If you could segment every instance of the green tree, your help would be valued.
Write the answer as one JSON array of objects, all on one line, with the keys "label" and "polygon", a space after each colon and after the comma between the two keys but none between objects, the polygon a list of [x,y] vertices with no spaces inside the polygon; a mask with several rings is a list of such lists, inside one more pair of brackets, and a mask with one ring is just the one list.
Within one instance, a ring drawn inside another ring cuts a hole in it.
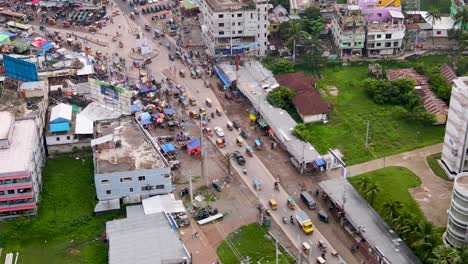
[{"label": "green tree", "polygon": [[399,216],[400,212],[400,211],[403,207],[401,203],[402,202],[390,200],[383,203],[383,209],[382,209],[384,217],[387,219],[387,222],[391,222],[391,221]]},{"label": "green tree", "polygon": [[[461,56],[457,58],[456,63],[456,70],[458,75],[466,75],[468,72],[468,56]],[[467,35],[467,41],[468,39],[468,33],[464,34]]]},{"label": "green tree", "polygon": [[[425,17],[427,20],[431,20],[432,27],[434,27],[434,26],[436,22],[437,21],[441,20],[441,15],[440,11],[434,9],[427,12],[427,13]],[[432,34],[432,39],[433,49],[435,45],[434,42],[434,37]]]},{"label": "green tree", "polygon": [[429,125],[434,124],[435,120],[433,115],[426,111],[423,106],[418,106],[409,111],[408,111],[406,116],[409,120],[421,123],[422,124]]},{"label": "green tree", "polygon": [[272,68],[272,72],[275,74],[279,74],[290,73],[294,72],[294,64],[291,62],[285,59],[281,59],[273,63]]},{"label": "green tree", "polygon": [[432,252],[433,248],[441,244],[441,239],[436,233],[432,224],[425,220],[420,220],[413,231],[413,233],[409,234],[409,239],[410,237],[412,243],[410,245],[411,247],[422,261],[425,262],[430,256]]},{"label": "green tree", "polygon": [[466,247],[464,247],[460,249],[459,250],[459,254],[462,260],[462,263],[468,263],[468,247],[464,246]]},{"label": "green tree", "polygon": [[436,74],[432,74],[429,79],[429,84],[431,85],[431,89],[435,94],[437,97],[441,99],[448,104],[450,100],[451,92],[451,86],[442,74],[438,73]]},{"label": "green tree", "polygon": [[368,189],[371,184],[371,180],[367,177],[360,177],[357,182],[358,185],[360,190],[362,193],[366,193]]},{"label": "green tree", "polygon": [[320,8],[316,6],[308,6],[301,15],[301,18],[307,18],[313,20],[320,18],[321,18]]},{"label": "green tree", "polygon": [[413,232],[415,224],[415,219],[416,219],[415,215],[407,211],[403,211],[399,216],[392,220],[392,224],[395,229],[399,234],[399,235],[405,239]]},{"label": "green tree", "polygon": [[377,198],[378,193],[380,193],[382,189],[381,189],[379,185],[373,182],[368,186],[367,192],[365,194],[366,199],[367,199],[372,206],[373,206],[376,196]]},{"label": "green tree", "polygon": [[459,252],[455,249],[449,246],[442,245],[438,245],[440,246],[435,247],[432,252],[432,256],[428,259],[428,263],[439,264],[459,264],[463,263],[462,259],[460,256]]},{"label": "green tree", "polygon": [[457,12],[454,17],[454,22],[455,20],[454,26],[458,26],[459,27],[458,32],[460,41],[461,37],[466,30],[467,29],[468,21],[468,6],[463,6],[463,7],[458,9]]},{"label": "green tree", "polygon": [[267,95],[267,100],[271,105],[284,109],[288,109],[292,103],[292,98],[294,97],[295,93],[294,91],[289,88],[280,86],[280,87],[276,88]]}]

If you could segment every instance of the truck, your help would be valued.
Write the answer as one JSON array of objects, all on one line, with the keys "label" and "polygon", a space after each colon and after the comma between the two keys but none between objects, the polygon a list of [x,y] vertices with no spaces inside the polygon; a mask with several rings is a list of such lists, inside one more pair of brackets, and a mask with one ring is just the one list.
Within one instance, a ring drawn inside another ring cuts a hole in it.
[{"label": "truck", "polygon": [[296,215],[296,219],[297,223],[302,229],[304,233],[309,234],[313,232],[314,231],[314,227],[312,223],[312,222],[308,216],[304,211],[300,210]]}]

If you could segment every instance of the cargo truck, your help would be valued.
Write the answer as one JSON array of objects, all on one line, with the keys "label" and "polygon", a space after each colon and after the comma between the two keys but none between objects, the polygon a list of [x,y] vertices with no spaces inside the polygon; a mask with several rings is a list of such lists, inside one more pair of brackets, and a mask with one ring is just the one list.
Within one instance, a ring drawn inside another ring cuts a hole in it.
[{"label": "cargo truck", "polygon": [[304,211],[300,210],[296,215],[296,219],[297,223],[302,229],[304,233],[309,234],[313,232],[314,231],[314,227],[312,223],[312,222],[308,216]]}]

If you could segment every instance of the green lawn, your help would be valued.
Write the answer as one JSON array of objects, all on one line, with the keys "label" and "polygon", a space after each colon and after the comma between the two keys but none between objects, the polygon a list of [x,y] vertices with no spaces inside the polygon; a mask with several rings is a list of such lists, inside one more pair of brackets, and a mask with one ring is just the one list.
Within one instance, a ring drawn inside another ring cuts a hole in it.
[{"label": "green lawn", "polygon": [[434,154],[426,157],[426,160],[428,164],[434,173],[435,174],[439,177],[443,179],[448,181],[450,180],[446,174],[437,161],[438,160],[441,158],[441,153],[437,153],[439,154]]},{"label": "green lawn", "polygon": [[421,10],[428,11],[432,10],[436,10],[440,11],[443,15],[448,15],[450,12],[451,1],[449,0],[420,0]]},{"label": "green lawn", "polygon": [[372,181],[378,184],[381,189],[376,198],[373,207],[382,217],[383,204],[388,200],[398,201],[402,204],[405,210],[414,214],[419,217],[424,217],[419,207],[416,202],[409,193],[408,189],[418,187],[421,183],[419,178],[413,173],[407,169],[402,167],[388,167],[381,169],[357,176],[348,178],[350,182],[359,193],[364,196],[357,183],[360,178],[367,177]]},{"label": "green lawn", "polygon": [[[444,126],[426,126],[409,121],[402,117],[399,106],[377,105],[365,94],[362,82],[367,76],[367,64],[363,63],[345,67],[325,68],[321,70],[322,79],[317,86],[325,89],[329,84],[337,87],[339,91],[338,97],[329,95],[327,99],[333,103],[333,109],[329,117],[329,124],[309,124],[296,130],[300,136],[313,144],[320,153],[326,153],[329,148],[339,148],[344,154],[344,159],[349,164],[354,164],[406,151],[441,142],[444,134]],[[429,56],[417,60],[427,64],[438,65],[447,61],[447,56]],[[389,61],[383,64],[385,69],[411,67],[416,62],[403,61],[399,62]],[[365,149],[367,120],[370,124],[369,137],[370,148]]]},{"label": "green lawn", "polygon": [[[242,227],[227,236],[232,244],[245,259],[248,255],[250,258],[250,263],[275,263],[275,248],[274,241],[266,237],[268,230],[256,224],[250,224]],[[222,262],[223,263],[240,263],[225,240],[217,249],[217,254]],[[294,263],[293,259],[284,253],[279,256],[279,263],[290,264]]]},{"label": "green lawn", "polygon": [[93,213],[95,202],[95,193],[93,175],[93,164],[91,158],[77,159],[70,157],[61,157],[47,160],[43,178],[43,188],[38,216],[28,219],[19,219],[0,226],[0,243],[3,248],[2,260],[7,252],[20,252],[19,263],[32,263],[36,264],[48,263],[107,263],[107,245],[101,240],[97,240],[105,229],[105,222],[118,216],[118,213],[94,218]]}]

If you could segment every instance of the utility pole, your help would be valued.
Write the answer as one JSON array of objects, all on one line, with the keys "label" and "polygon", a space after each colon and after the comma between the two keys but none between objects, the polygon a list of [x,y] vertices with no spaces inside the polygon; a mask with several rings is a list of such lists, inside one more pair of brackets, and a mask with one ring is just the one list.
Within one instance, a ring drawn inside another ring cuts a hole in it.
[{"label": "utility pole", "polygon": [[189,186],[190,200],[192,204],[193,202],[193,190],[192,179],[192,175],[191,170],[189,170],[187,171],[189,178]]},{"label": "utility pole", "polygon": [[206,179],[206,184],[207,188],[209,186],[208,179],[206,178],[205,171],[205,164],[204,152],[205,154],[203,143],[203,124],[202,122],[204,114],[200,114],[200,146],[201,152],[200,150],[201,160],[201,176]]},{"label": "utility pole", "polygon": [[295,63],[296,55],[296,41],[294,37],[293,42],[293,63]]},{"label": "utility pole", "polygon": [[368,148],[369,144],[368,143],[369,135],[370,123],[371,122],[367,121],[366,137],[365,147]]},{"label": "utility pole", "polygon": [[275,264],[278,264],[279,263],[278,260],[279,262],[278,257],[278,240],[276,240],[275,243]]}]

